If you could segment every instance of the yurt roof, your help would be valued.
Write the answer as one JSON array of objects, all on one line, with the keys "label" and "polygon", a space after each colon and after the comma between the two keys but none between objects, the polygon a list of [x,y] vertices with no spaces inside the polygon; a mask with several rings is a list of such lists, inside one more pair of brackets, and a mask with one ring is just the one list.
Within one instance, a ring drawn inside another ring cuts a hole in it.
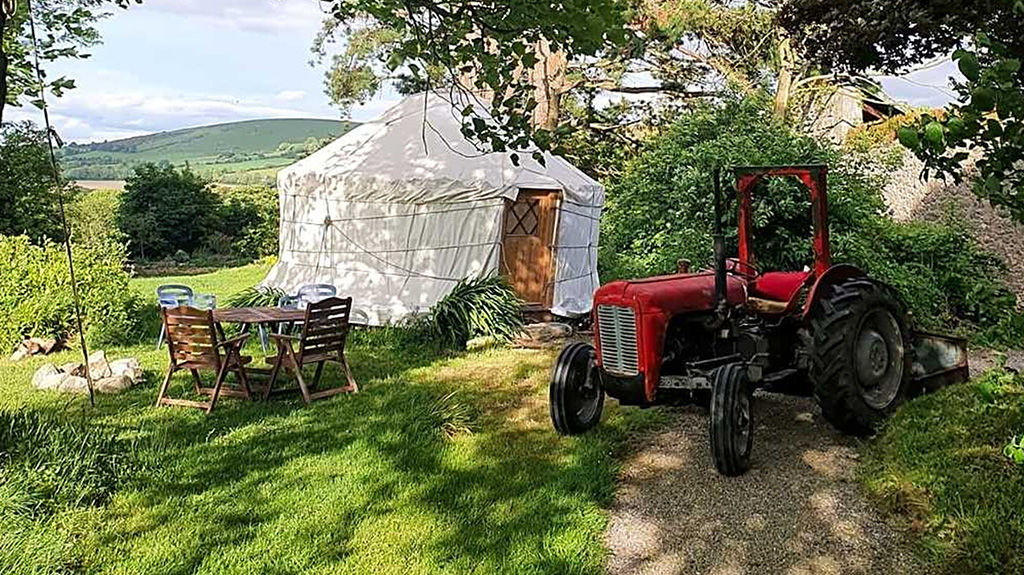
[{"label": "yurt roof", "polygon": [[[543,164],[533,159],[531,153],[519,153],[519,166],[514,165],[509,152],[482,152],[461,134],[463,115],[446,94],[421,93],[407,97],[376,120],[361,125],[310,156],[280,171],[277,185],[284,194],[360,202],[426,203],[471,201],[501,197],[515,198],[519,189],[540,189],[561,190],[569,201],[589,205],[603,190],[599,184],[562,158],[547,153]],[[477,105],[477,113],[484,113]]]}]

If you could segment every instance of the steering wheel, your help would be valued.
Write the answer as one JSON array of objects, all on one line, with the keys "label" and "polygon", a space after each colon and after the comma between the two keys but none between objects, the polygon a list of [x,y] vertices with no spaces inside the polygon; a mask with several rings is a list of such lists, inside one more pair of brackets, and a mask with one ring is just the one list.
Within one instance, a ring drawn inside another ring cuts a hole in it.
[{"label": "steering wheel", "polygon": [[745,278],[750,282],[760,276],[760,271],[753,265],[749,263],[745,263],[735,258],[730,258],[726,260],[726,271]]}]

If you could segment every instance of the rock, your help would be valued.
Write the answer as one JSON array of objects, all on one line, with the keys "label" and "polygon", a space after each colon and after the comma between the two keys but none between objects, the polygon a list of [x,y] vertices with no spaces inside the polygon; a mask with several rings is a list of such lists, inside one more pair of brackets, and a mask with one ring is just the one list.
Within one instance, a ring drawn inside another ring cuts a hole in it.
[{"label": "rock", "polygon": [[523,327],[521,336],[515,341],[520,345],[530,346],[533,345],[543,345],[572,336],[572,327],[566,324],[555,322],[531,324]]},{"label": "rock", "polygon": [[[90,374],[93,378],[94,392],[110,394],[122,392],[143,380],[144,372],[137,358],[125,358],[109,364],[104,351],[97,351],[89,356]],[[43,366],[34,374],[32,382],[34,387],[68,393],[88,393],[88,383],[85,377],[84,365],[80,363],[71,363],[58,367],[50,363]]]},{"label": "rock", "polygon": [[125,359],[117,360],[109,364],[112,376],[127,376],[133,385],[138,383],[143,379],[144,373],[139,362],[136,358],[127,358]]},{"label": "rock", "polygon": [[51,353],[57,346],[57,342],[55,339],[29,338],[22,342],[10,358],[11,361],[18,361],[26,357],[34,355]]},{"label": "rock", "polygon": [[55,389],[60,392],[69,393],[88,393],[88,383],[86,379],[82,377],[65,374],[65,377]]},{"label": "rock", "polygon": [[110,364],[108,362],[104,351],[100,350],[93,353],[88,357],[90,374],[94,381],[97,380],[109,377],[113,375]]},{"label": "rock", "polygon": [[94,392],[99,393],[111,394],[121,392],[133,386],[135,382],[132,378],[124,374],[119,375],[115,375],[94,381]]},{"label": "rock", "polygon": [[58,368],[53,364],[45,364],[37,370],[32,379],[32,385],[38,389],[56,389],[69,375]]}]

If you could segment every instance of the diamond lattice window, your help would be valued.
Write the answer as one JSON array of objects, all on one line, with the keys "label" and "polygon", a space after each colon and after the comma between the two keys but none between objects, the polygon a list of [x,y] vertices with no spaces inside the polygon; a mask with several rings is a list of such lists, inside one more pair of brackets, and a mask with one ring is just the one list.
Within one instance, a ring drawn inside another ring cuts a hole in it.
[{"label": "diamond lattice window", "polygon": [[537,236],[539,225],[539,200],[527,198],[516,201],[506,213],[506,220],[505,224],[508,235],[529,236]]}]

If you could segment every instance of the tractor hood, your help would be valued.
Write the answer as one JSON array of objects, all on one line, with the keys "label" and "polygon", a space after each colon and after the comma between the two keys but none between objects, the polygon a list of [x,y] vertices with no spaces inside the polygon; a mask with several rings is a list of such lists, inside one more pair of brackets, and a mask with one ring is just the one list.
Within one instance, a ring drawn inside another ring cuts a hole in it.
[{"label": "tractor hood", "polygon": [[[636,280],[622,281],[614,281],[603,286],[596,292],[594,300],[595,305],[611,305],[631,307],[645,314],[658,313],[670,316],[682,313],[709,311],[714,309],[715,301],[714,273],[710,270],[696,273],[668,275]],[[730,275],[727,278],[727,301],[733,305],[742,305],[746,299],[746,280]]]}]

